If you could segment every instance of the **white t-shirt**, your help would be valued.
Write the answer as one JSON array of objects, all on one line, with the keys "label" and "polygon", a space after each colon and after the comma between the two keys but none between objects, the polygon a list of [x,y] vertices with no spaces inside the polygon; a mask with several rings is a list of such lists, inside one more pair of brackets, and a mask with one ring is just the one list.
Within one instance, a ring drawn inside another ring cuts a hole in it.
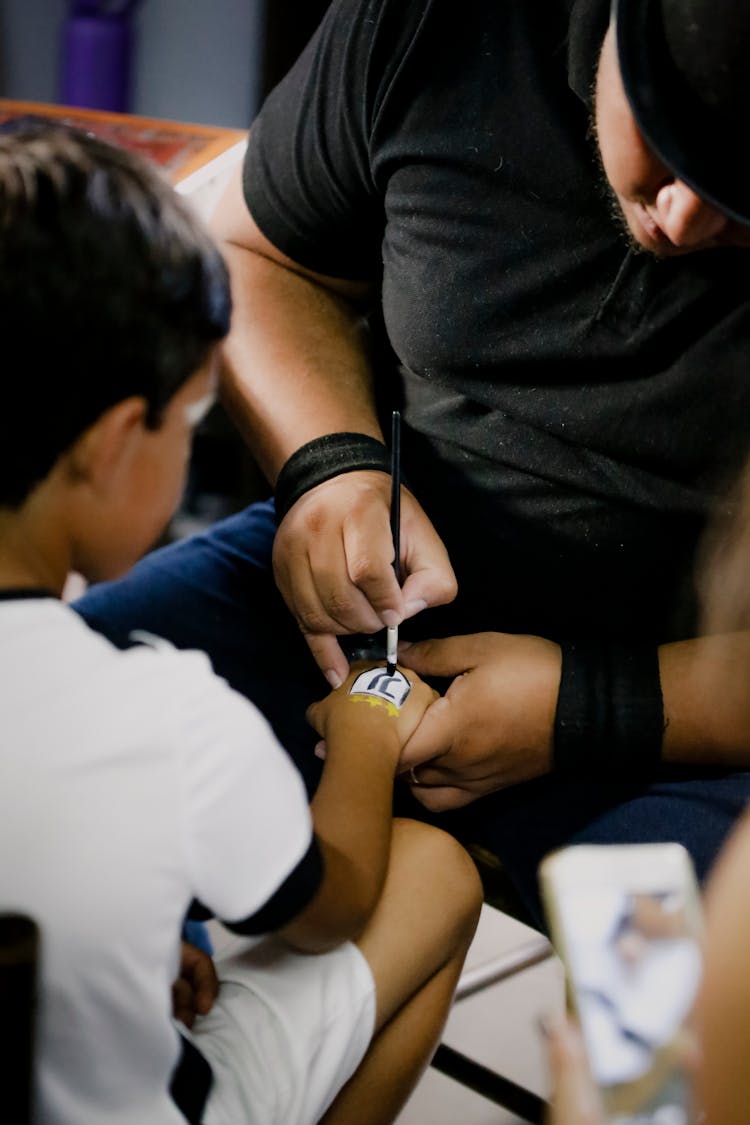
[{"label": "white t-shirt", "polygon": [[[181,1045],[171,1017],[171,985],[178,969],[180,925],[194,897],[217,916],[228,921],[247,919],[275,895],[290,919],[310,899],[318,874],[308,805],[300,777],[259,712],[212,673],[207,658],[200,653],[139,646],[121,653],[55,598],[0,598],[0,690],[2,694],[2,752],[0,756],[0,909],[29,913],[41,927],[42,945],[36,1067],[38,1120],[68,1125],[151,1125],[184,1120],[167,1093]],[[291,875],[292,893],[284,904],[284,886]]]}]

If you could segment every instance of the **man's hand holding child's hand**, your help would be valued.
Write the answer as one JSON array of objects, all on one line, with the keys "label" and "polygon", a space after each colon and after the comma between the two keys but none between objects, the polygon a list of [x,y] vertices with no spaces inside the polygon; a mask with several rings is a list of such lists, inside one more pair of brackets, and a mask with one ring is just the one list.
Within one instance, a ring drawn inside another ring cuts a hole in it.
[{"label": "man's hand holding child's hand", "polygon": [[[395,769],[402,750],[416,729],[429,706],[438,698],[438,694],[418,677],[413,671],[398,667],[394,677],[388,677],[385,665],[362,661],[354,662],[344,683],[322,700],[311,705],[307,713],[307,719],[322,737],[315,751],[321,757],[325,756],[326,742],[334,729],[342,745],[356,744],[357,735],[365,729],[370,735],[374,728],[379,728],[384,752],[392,751]],[[362,675],[371,672],[371,676]]]}]

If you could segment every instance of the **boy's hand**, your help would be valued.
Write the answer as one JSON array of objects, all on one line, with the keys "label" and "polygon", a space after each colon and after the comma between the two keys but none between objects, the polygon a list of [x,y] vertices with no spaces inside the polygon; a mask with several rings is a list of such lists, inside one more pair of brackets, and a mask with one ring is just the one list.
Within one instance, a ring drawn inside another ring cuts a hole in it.
[{"label": "boy's hand", "polygon": [[379,729],[379,738],[391,744],[396,754],[401,751],[419,724],[425,712],[438,695],[412,671],[398,666],[393,676],[389,676],[384,662],[359,661],[353,664],[345,682],[325,698],[307,708],[307,720],[324,739],[316,748],[316,753],[321,757],[325,755],[325,743],[334,729],[340,739]]},{"label": "boy's hand", "polygon": [[205,1015],[210,1011],[218,993],[219,984],[212,957],[202,950],[184,940],[181,944],[181,959],[180,972],[172,987],[173,1016],[189,1028],[193,1025],[196,1015]]}]

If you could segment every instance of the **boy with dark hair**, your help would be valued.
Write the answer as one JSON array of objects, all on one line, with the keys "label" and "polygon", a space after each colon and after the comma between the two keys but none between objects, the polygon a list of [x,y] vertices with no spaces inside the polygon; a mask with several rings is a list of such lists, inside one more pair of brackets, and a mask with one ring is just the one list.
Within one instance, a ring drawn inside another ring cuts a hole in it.
[{"label": "boy with dark hair", "polygon": [[[470,861],[450,837],[421,825],[391,821],[392,786],[401,751],[434,695],[410,673],[400,705],[347,684],[310,711],[327,745],[326,769],[311,815],[300,779],[261,714],[213,674],[203,654],[177,651],[156,640],[119,652],[58,599],[71,568],[91,579],[108,579],[125,571],[157,537],[180,495],[194,425],[213,397],[217,345],[229,327],[229,286],[221,257],[191,212],[144,162],[83,134],[57,127],[0,136],[0,316],[5,338],[24,338],[24,369],[6,376],[0,425],[0,645],[4,746],[0,761],[0,903],[39,921],[43,941],[36,1075],[37,1116],[41,1122],[208,1123],[392,1121],[436,1043],[477,917],[481,893]],[[176,974],[182,919],[196,900],[243,936],[219,958],[220,991],[211,1009],[181,1041],[170,1016],[170,986]]]}]

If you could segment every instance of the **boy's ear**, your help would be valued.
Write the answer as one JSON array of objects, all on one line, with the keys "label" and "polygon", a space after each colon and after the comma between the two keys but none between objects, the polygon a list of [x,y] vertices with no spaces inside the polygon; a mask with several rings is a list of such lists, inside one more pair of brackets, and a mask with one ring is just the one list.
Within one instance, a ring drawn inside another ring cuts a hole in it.
[{"label": "boy's ear", "polygon": [[71,475],[79,481],[85,481],[96,489],[105,489],[117,482],[122,472],[128,468],[145,432],[145,420],[148,409],[146,399],[141,396],[132,396],[117,403],[108,409],[86,430],[79,437],[69,451],[68,458]]}]

